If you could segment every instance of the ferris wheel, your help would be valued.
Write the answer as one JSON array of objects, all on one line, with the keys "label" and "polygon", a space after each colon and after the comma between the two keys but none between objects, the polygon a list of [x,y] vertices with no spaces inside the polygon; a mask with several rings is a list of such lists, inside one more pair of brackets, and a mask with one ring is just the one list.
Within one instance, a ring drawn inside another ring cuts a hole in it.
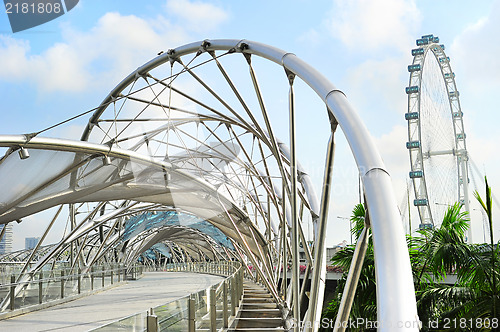
[{"label": "ferris wheel", "polygon": [[440,223],[448,207],[457,202],[461,202],[465,210],[469,211],[468,183],[468,155],[466,147],[466,136],[464,130],[463,119],[455,77],[450,65],[450,58],[444,53],[445,46],[439,43],[439,38],[432,35],[426,35],[416,41],[418,48],[412,50],[413,62],[407,67],[410,74],[409,85],[406,89],[408,97],[408,110],[405,116],[408,123],[408,140],[406,144],[410,157],[411,170],[409,174],[412,181],[415,195],[414,204],[418,209],[421,222],[419,228],[431,228]]}]

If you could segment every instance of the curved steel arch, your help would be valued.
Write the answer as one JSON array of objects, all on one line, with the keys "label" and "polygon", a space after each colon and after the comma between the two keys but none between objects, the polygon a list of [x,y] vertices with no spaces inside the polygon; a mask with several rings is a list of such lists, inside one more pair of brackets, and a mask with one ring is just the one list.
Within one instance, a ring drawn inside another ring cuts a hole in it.
[{"label": "curved steel arch", "polygon": [[[102,115],[110,105],[129,97],[121,93],[140,78],[151,79],[149,72],[163,64],[181,63],[186,73],[191,70],[180,61],[182,56],[208,54],[216,61],[215,51],[224,51],[228,54],[242,54],[249,61],[251,77],[255,79],[250,61],[252,55],[263,58],[283,67],[290,83],[290,97],[293,102],[293,78],[297,76],[313,89],[327,107],[332,124],[338,123],[343,130],[354,156],[363,182],[373,235],[376,260],[378,318],[383,330],[396,329],[408,322],[415,323],[418,319],[417,315],[411,270],[403,229],[388,173],[368,132],[357,114],[347,101],[346,96],[317,71],[294,55],[264,44],[242,40],[208,40],[202,42],[192,43],[169,51],[138,68],[113,89],[93,115],[82,135],[82,140],[89,140],[93,131],[100,123]],[[229,126],[226,131],[235,135],[234,127],[242,128],[261,144],[266,146],[280,168],[282,187],[273,185],[272,176],[263,177],[259,169],[240,161],[239,165],[245,171],[253,174],[264,188],[275,209],[281,224],[294,218],[293,212],[289,217],[286,196],[291,197],[291,187],[295,185],[292,179],[297,175],[306,196],[300,196],[302,206],[307,206],[316,225],[315,252],[312,293],[314,300],[310,301],[307,321],[316,325],[314,329],[318,327],[321,310],[325,268],[324,247],[325,228],[328,210],[328,180],[324,190],[320,207],[314,200],[309,179],[293,167],[294,147],[289,153],[278,142],[268,122],[263,126],[252,119],[246,120],[238,116],[234,119],[220,115],[215,109],[210,109],[215,114],[219,114]],[[276,277],[270,270],[270,258],[268,253],[260,251],[265,247],[257,246],[256,251],[246,251],[255,264],[271,292],[277,297],[275,286]],[[249,193],[246,197],[255,208],[255,223],[259,216],[270,219],[272,215],[262,207],[256,195]],[[99,154],[105,162],[117,141],[118,136],[109,138],[108,145],[100,145]],[[254,226],[246,236],[256,242],[267,239],[267,244],[271,243],[268,235],[260,235]],[[236,160],[236,156],[212,148],[209,153],[202,151],[204,158],[222,155],[231,160]],[[327,168],[324,179],[329,178],[334,145],[332,132]],[[18,140],[8,146],[33,146],[38,141],[33,139]],[[232,212],[238,210],[234,204],[230,208],[219,201],[227,217],[234,223]],[[234,238],[239,239],[243,247],[248,246],[238,226],[234,225]],[[142,142],[134,147],[138,149],[147,145],[154,136],[151,131]],[[102,206],[98,205],[91,214],[95,215]],[[213,120],[217,117],[213,115],[202,117]],[[258,261],[253,257],[256,253],[262,259]],[[253,184],[252,190],[257,194],[257,186]],[[158,80],[155,84],[169,84]],[[118,207],[115,217],[121,215]],[[223,140],[219,140],[220,145],[226,145]],[[220,197],[216,187],[214,192]],[[257,95],[258,86],[254,83]],[[155,97],[148,104],[155,102]],[[190,154],[198,151],[189,150]],[[261,160],[266,160],[264,153]],[[159,103],[159,107],[166,106]]]}]

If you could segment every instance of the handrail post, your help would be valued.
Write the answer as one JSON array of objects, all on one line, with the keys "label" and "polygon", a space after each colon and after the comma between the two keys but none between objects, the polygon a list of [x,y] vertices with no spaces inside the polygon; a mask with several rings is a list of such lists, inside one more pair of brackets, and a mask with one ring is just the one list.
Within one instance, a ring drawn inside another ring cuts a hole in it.
[{"label": "handrail post", "polygon": [[242,291],[240,289],[241,283],[240,279],[241,275],[241,271],[238,271],[237,275],[236,273],[236,279],[235,288],[237,296],[237,307],[240,307],[240,302],[241,296],[240,292]]},{"label": "handrail post", "polygon": [[95,290],[94,289],[94,267],[91,267],[90,274],[91,287],[91,291]]},{"label": "handrail post", "polygon": [[215,288],[211,286],[210,291],[210,303],[209,307],[210,319],[210,332],[216,332],[216,299]]},{"label": "handrail post", "polygon": [[195,324],[195,300],[191,295],[188,300],[188,331],[191,332],[195,332],[196,329]]},{"label": "handrail post", "polygon": [[11,311],[14,310],[15,298],[15,287],[16,289],[15,282],[15,275],[11,275],[11,279],[10,294],[10,309]]},{"label": "handrail post", "polygon": [[243,269],[241,269],[240,271],[240,275],[239,292],[239,301],[241,302],[243,299],[243,286],[244,278]]},{"label": "handrail post", "polygon": [[233,318],[236,314],[236,295],[237,297],[236,290],[237,292],[236,283],[236,278],[234,274],[231,278],[231,316],[233,316]]},{"label": "handrail post", "polygon": [[61,270],[60,285],[60,294],[61,298],[64,298],[64,279],[65,275],[64,270]]},{"label": "handrail post", "polygon": [[153,312],[153,308],[149,308],[151,309],[147,312],[146,324],[147,326],[147,332],[158,332],[158,318]]},{"label": "handrail post", "polygon": [[39,273],[38,294],[39,300],[39,304],[42,304],[43,298],[43,273],[41,270]]},{"label": "handrail post", "polygon": [[77,283],[78,287],[78,294],[81,294],[81,283],[82,279],[81,272],[81,268],[78,268],[78,274],[77,279],[78,277],[77,281],[78,279]]},{"label": "handrail post", "polygon": [[113,270],[111,267],[110,273],[111,285],[115,284],[114,283],[113,276]]},{"label": "handrail post", "polygon": [[224,328],[228,328],[229,324],[228,309],[228,299],[227,301],[228,295],[228,289],[227,280],[224,280],[223,283],[223,326]]},{"label": "handrail post", "polygon": [[103,289],[105,285],[105,267],[106,266],[102,265],[102,281],[101,283]]}]

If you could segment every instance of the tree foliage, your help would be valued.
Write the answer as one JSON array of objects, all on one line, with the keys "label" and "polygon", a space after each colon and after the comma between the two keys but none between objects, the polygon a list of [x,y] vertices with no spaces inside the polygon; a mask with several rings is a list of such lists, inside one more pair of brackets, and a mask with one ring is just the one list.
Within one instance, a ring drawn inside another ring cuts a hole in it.
[{"label": "tree foliage", "polygon": [[[461,204],[457,203],[449,207],[439,227],[419,231],[420,236],[414,237],[407,236],[407,241],[414,279],[419,317],[422,322],[422,331],[448,331],[446,323],[463,321],[467,322],[459,331],[500,331],[500,280],[499,245],[493,242],[493,235],[490,230],[490,244],[469,244],[466,240],[466,232],[469,226],[468,213],[463,211]],[[370,236],[368,246],[350,317],[353,321],[359,318],[376,321],[376,288],[373,245]],[[325,311],[323,316],[335,321],[347,276],[346,272],[338,284],[334,298]],[[356,246],[351,245],[338,252],[332,259],[331,265],[339,266],[348,272]],[[351,218],[353,235],[358,238],[364,226],[365,210],[364,205],[358,204],[353,210],[353,214]],[[493,230],[491,189],[486,180],[486,195],[484,201],[476,190],[474,195],[487,214],[491,230]],[[497,322],[498,329],[483,322]]]}]

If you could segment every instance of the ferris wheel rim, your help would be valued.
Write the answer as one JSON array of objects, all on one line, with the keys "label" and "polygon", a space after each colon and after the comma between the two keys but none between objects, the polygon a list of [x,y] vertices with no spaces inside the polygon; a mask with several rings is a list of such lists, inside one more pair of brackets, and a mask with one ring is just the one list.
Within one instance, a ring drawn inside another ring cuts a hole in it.
[{"label": "ferris wheel rim", "polygon": [[[417,39],[417,45],[419,48],[412,50],[413,59],[412,64],[407,68],[410,73],[409,85],[406,89],[408,96],[408,107],[405,117],[408,122],[408,138],[407,147],[410,157],[410,166],[411,170],[409,174],[413,184],[415,197],[414,204],[417,208],[419,212],[421,223],[421,227],[434,227],[435,221],[429,199],[429,185],[425,173],[423,144],[422,143],[421,103],[422,93],[422,78],[427,57],[434,56],[439,68],[447,94],[447,107],[451,114],[451,120],[454,136],[452,153],[457,156],[457,173],[459,200],[462,200],[460,187],[461,183],[465,182],[463,178],[465,171],[461,171],[458,159],[463,157],[467,160],[466,140],[463,122],[463,113],[461,109],[460,101],[454,73],[451,68],[450,59],[445,53],[443,44],[439,44],[439,38],[432,35],[424,35],[421,39]],[[417,151],[417,160],[414,160],[412,150]],[[424,220],[422,210],[426,210],[428,217]],[[419,194],[417,191],[417,184],[421,184],[419,188],[424,187]],[[416,126],[416,140],[412,133],[412,128],[414,131]],[[432,55],[428,55],[430,51]],[[413,82],[417,82],[416,86]],[[431,221],[427,223],[424,221]]]}]

